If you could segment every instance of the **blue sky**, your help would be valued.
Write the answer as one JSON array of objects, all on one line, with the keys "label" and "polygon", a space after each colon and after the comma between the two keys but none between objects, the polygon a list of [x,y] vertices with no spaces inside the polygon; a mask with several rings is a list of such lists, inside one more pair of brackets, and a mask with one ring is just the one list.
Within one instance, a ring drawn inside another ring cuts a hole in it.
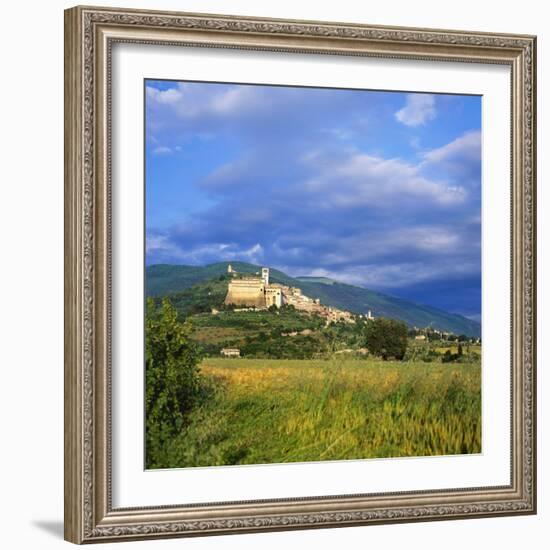
[{"label": "blue sky", "polygon": [[469,96],[291,87],[160,81],[146,80],[146,262],[200,265],[221,261],[241,260],[275,267],[291,275],[323,275],[479,319],[481,308],[481,97]]}]

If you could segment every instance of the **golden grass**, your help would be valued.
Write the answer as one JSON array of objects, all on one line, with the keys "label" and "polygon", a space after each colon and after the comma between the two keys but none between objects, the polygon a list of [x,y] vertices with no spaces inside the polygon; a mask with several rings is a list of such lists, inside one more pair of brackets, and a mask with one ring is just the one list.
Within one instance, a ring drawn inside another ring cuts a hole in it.
[{"label": "golden grass", "polygon": [[195,413],[189,424],[166,450],[165,467],[173,467],[351,459],[386,457],[477,453],[481,451],[481,376],[479,364],[456,364],[385,362],[371,359],[325,360],[269,360],[208,358],[201,365],[201,373],[219,388],[215,398]]}]

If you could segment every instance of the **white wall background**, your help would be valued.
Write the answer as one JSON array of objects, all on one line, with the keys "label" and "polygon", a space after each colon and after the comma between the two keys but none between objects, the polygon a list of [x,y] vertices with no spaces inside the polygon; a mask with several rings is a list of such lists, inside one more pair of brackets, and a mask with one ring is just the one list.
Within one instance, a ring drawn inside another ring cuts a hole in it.
[{"label": "white wall background", "polygon": [[[62,397],[63,349],[62,345],[63,209],[63,9],[74,4],[60,0],[40,1],[3,4],[1,40],[0,132],[2,168],[0,183],[0,289],[0,350],[0,507],[1,547],[49,550],[68,546],[62,539],[63,498],[62,489]],[[550,119],[544,97],[550,89],[548,62],[550,55],[550,34],[544,1],[525,0],[521,2],[462,0],[458,3],[435,0],[360,2],[352,0],[324,3],[293,0],[231,0],[132,1],[118,0],[103,5],[395,25],[538,34],[539,258],[539,516],[411,524],[132,543],[132,548],[248,549],[265,548],[392,548],[461,550],[465,548],[536,549],[548,547],[542,540],[550,535],[550,488],[545,469],[550,449],[549,437],[545,433],[550,411],[546,398],[550,393],[550,378],[545,373],[547,350],[543,340],[548,331],[548,293],[542,281],[548,274],[548,245],[543,249],[550,225],[543,214],[550,211],[548,186],[541,184],[548,178],[548,164],[544,164],[550,133]]]}]

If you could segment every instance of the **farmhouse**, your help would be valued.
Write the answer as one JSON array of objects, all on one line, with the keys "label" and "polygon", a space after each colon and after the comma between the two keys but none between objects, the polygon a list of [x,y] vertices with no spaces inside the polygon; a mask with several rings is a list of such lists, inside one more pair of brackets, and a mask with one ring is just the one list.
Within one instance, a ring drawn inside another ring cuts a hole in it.
[{"label": "farmhouse", "polygon": [[222,356],[227,357],[240,357],[240,349],[236,348],[222,348],[220,352]]}]

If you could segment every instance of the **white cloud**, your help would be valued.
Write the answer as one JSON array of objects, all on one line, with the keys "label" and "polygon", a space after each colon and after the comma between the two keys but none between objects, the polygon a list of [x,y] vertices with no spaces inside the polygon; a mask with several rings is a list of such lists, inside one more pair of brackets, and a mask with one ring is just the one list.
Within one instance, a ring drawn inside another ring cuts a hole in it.
[{"label": "white cloud", "polygon": [[[262,246],[258,243],[257,243],[248,249],[242,250],[237,254],[241,257],[248,258],[249,261],[254,263],[260,261],[263,256],[264,251]],[[227,256],[228,258],[235,257],[234,253],[231,255]]]},{"label": "white cloud", "polygon": [[235,243],[206,243],[199,245],[194,244],[187,247],[177,242],[173,237],[163,234],[148,234],[146,238],[146,252],[147,256],[154,258],[156,262],[168,261],[171,262],[176,260],[185,264],[199,265],[226,260],[240,260],[255,263],[261,263],[264,255],[264,250],[261,244],[257,243],[248,247],[242,247]]},{"label": "white cloud", "polygon": [[379,288],[397,288],[409,285],[446,278],[460,278],[475,274],[479,271],[479,264],[476,262],[463,262],[457,264],[454,258],[446,262],[432,263],[418,262],[402,263],[386,265],[378,265],[366,266],[364,281],[365,286],[371,286]]},{"label": "white cloud", "polygon": [[245,106],[248,110],[252,107],[260,107],[261,105],[259,94],[256,88],[250,87],[243,86],[239,87],[235,87],[212,96],[210,105],[213,110],[221,114],[231,114],[241,110]]},{"label": "white cloud", "polygon": [[428,121],[434,119],[436,115],[435,102],[434,96],[429,94],[408,94],[405,107],[396,112],[395,116],[398,121],[408,126],[413,127],[425,124]]},{"label": "white cloud", "polygon": [[[178,146],[171,147],[164,145],[159,144],[151,150],[154,155],[169,155],[175,152],[180,152],[183,150],[181,146],[177,145]],[[151,141],[158,143],[158,140],[153,138],[151,135]]]},{"label": "white cloud", "polygon": [[162,90],[149,86],[146,90],[149,105],[161,108],[168,108],[170,113],[175,113],[177,117],[189,120],[207,117],[232,117],[247,112],[260,109],[269,110],[270,107],[262,96],[262,88],[244,86],[229,88],[204,85],[195,85],[191,86],[180,82],[172,88]]},{"label": "white cloud", "polygon": [[157,255],[170,257],[181,258],[181,249],[165,235],[154,235],[148,234],[146,237],[146,241],[145,246],[147,255]]},{"label": "white cloud", "polygon": [[170,147],[159,145],[153,149],[153,153],[157,155],[171,154],[173,151]]},{"label": "white cloud", "polygon": [[173,105],[179,102],[183,97],[183,89],[184,89],[182,84],[178,84],[176,88],[170,88],[166,90],[160,90],[156,88],[148,86],[146,90],[147,97],[153,102],[160,104]]},{"label": "white cloud", "polygon": [[457,264],[454,259],[445,262],[441,261],[435,265],[421,262],[408,262],[384,264],[365,264],[349,267],[345,270],[320,268],[299,270],[301,275],[320,277],[326,277],[353,285],[371,288],[386,289],[399,288],[442,278],[471,276],[479,271],[479,265],[475,262],[464,262]]},{"label": "white cloud", "polygon": [[335,128],[324,129],[320,131],[343,141],[351,140],[357,136],[356,132],[348,128],[339,128],[335,127]]},{"label": "white cloud", "polygon": [[460,161],[466,160],[473,161],[479,161],[481,158],[481,134],[480,130],[473,130],[465,133],[451,142],[441,147],[425,152],[422,156],[427,163],[438,163]]},{"label": "white cloud", "polygon": [[463,236],[441,225],[433,225],[429,226],[414,226],[396,229],[382,232],[376,235],[376,241],[380,251],[390,249],[397,252],[401,249],[405,251],[414,250],[437,253],[438,256],[443,256],[449,253],[454,253],[454,247],[459,245]]},{"label": "white cloud", "polygon": [[231,190],[243,184],[250,184],[251,182],[247,175],[251,167],[251,163],[249,157],[245,157],[232,161],[228,162],[216,168],[200,181],[200,185],[206,189],[212,189],[218,191],[225,189]]},{"label": "white cloud", "polygon": [[323,193],[319,196],[329,204],[342,206],[365,205],[394,205],[396,201],[416,198],[442,205],[456,204],[465,200],[466,192],[464,188],[430,179],[422,175],[418,165],[411,164],[399,159],[389,159],[361,153],[355,153],[336,160],[323,160],[312,156],[310,161],[319,161],[321,165],[317,176],[312,178],[305,183],[306,189]]},{"label": "white cloud", "polygon": [[[355,224],[355,234],[334,236],[323,227],[303,235],[298,235],[285,238],[283,245],[273,248],[270,252],[287,261],[309,257],[308,243],[314,243],[318,250],[314,254],[317,264],[323,266],[348,266],[352,264],[363,265],[372,263],[387,262],[389,258],[393,263],[405,262],[412,257],[421,258],[425,261],[435,258],[442,259],[451,257],[455,258],[463,253],[465,246],[467,254],[473,253],[476,245],[468,242],[468,230],[461,227],[454,228],[443,225],[412,225],[393,229],[389,228],[361,227],[361,221]],[[296,249],[298,254],[288,253]]]}]

